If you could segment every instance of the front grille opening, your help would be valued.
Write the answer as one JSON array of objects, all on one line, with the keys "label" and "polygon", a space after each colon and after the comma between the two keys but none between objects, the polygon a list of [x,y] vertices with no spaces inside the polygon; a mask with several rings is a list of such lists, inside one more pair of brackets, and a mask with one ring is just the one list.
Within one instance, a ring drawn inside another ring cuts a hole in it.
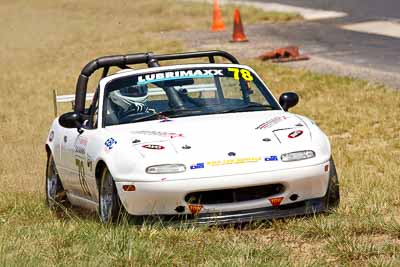
[{"label": "front grille opening", "polygon": [[185,196],[185,201],[190,204],[219,204],[239,202],[254,200],[270,197],[270,196],[284,192],[284,186],[281,184],[270,184],[268,185],[256,186],[231,189],[215,190],[209,191],[191,192]]}]

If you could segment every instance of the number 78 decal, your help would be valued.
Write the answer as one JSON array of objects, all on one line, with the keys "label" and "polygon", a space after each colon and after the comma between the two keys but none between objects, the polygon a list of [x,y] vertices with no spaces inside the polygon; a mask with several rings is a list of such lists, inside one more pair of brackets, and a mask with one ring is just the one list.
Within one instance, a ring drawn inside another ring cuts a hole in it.
[{"label": "number 78 decal", "polygon": [[91,195],[86,179],[85,171],[84,167],[84,163],[83,161],[79,159],[75,159],[75,163],[78,168],[78,172],[79,180],[82,190],[86,195],[91,196]]},{"label": "number 78 decal", "polygon": [[233,77],[235,80],[239,80],[240,77],[244,79],[246,81],[253,81],[253,77],[249,70],[244,69],[232,68],[228,68],[227,70],[231,72],[233,72]]}]

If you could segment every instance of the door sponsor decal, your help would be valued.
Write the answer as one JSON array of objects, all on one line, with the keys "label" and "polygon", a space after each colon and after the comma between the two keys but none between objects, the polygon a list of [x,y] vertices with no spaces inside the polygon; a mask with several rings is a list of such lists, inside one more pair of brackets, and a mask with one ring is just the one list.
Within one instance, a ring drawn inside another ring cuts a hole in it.
[{"label": "door sponsor decal", "polygon": [[295,131],[294,131],[290,133],[289,132],[288,138],[296,138],[303,134],[303,131],[301,130],[297,130]]},{"label": "door sponsor decal", "polygon": [[87,151],[88,139],[80,136],[76,139],[76,141],[74,145],[74,149],[75,165],[77,166],[78,170],[78,176],[80,185],[84,194],[90,197],[91,195],[86,179],[85,165],[85,161],[88,165],[87,167],[91,169],[92,165],[91,160],[90,162],[90,166],[88,162],[86,153]]},{"label": "door sponsor decal", "polygon": [[93,160],[92,155],[91,157],[88,153],[87,158],[87,166],[90,172],[94,171],[93,170]]},{"label": "door sponsor decal", "polygon": [[87,138],[79,137],[78,138],[75,144],[74,149],[76,154],[79,154],[85,156],[86,154],[86,150],[88,142]]},{"label": "door sponsor decal", "polygon": [[141,147],[148,149],[156,150],[160,150],[165,149],[165,147],[161,145],[153,144],[147,144],[149,145],[144,145]]},{"label": "door sponsor decal", "polygon": [[91,195],[86,179],[84,164],[83,160],[77,159],[75,159],[75,163],[78,168],[78,173],[80,185],[82,189],[83,193],[89,196],[91,196]]}]

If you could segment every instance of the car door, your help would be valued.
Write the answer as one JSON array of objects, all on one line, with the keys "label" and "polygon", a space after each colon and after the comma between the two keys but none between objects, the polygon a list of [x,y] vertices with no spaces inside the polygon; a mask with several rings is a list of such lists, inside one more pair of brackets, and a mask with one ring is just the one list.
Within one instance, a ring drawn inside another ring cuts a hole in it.
[{"label": "car door", "polygon": [[95,172],[93,164],[93,155],[88,154],[88,146],[96,139],[97,125],[98,99],[97,92],[93,98],[93,102],[90,111],[90,116],[84,123],[81,129],[67,129],[64,134],[61,149],[62,150],[61,157],[61,161],[64,165],[63,178],[66,184],[65,189],[68,192],[80,197],[81,197],[91,200],[95,200],[97,196],[97,188],[95,178]]},{"label": "car door", "polygon": [[79,193],[80,189],[77,185],[76,181],[78,173],[78,168],[75,160],[76,154],[83,160],[85,156],[84,149],[82,145],[76,145],[83,140],[79,138],[81,134],[75,129],[64,129],[63,134],[61,137],[61,145],[60,162],[58,170],[65,190],[69,193],[75,194]]},{"label": "car door", "polygon": [[74,180],[79,182],[76,187],[80,188],[79,194],[86,198],[97,202],[98,196],[98,191],[95,174],[95,166],[94,166],[99,147],[98,146],[99,133],[98,124],[99,100],[99,87],[95,93],[89,112],[89,117],[85,125],[84,131],[77,138],[75,146],[75,163],[78,170],[78,179]]}]

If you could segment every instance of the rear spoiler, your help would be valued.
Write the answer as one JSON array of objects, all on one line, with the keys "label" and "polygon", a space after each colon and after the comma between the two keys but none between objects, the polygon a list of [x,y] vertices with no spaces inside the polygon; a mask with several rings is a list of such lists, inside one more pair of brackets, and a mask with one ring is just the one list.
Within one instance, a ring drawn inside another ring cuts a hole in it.
[{"label": "rear spoiler", "polygon": [[[53,96],[54,114],[56,118],[58,115],[58,103],[66,103],[70,102],[73,111],[75,104],[75,96],[74,94],[66,95],[57,95],[57,91],[55,90],[53,90]],[[86,94],[86,101],[89,101],[93,99],[94,93],[90,93]]]},{"label": "rear spoiler", "polygon": [[[72,107],[72,109],[74,109],[75,99],[75,95],[71,94],[72,95],[57,95],[57,91],[53,89],[53,94],[54,114],[56,118],[58,115],[58,103],[65,103],[70,102]],[[203,84],[205,85],[199,84],[201,85],[189,85],[184,87],[187,91],[187,93],[203,92],[210,91],[215,91],[218,89],[213,85],[215,84]],[[165,95],[165,91],[161,88],[150,88],[148,92],[149,97],[150,96]],[[90,101],[93,99],[94,93],[87,93],[86,96],[86,101]]]}]

